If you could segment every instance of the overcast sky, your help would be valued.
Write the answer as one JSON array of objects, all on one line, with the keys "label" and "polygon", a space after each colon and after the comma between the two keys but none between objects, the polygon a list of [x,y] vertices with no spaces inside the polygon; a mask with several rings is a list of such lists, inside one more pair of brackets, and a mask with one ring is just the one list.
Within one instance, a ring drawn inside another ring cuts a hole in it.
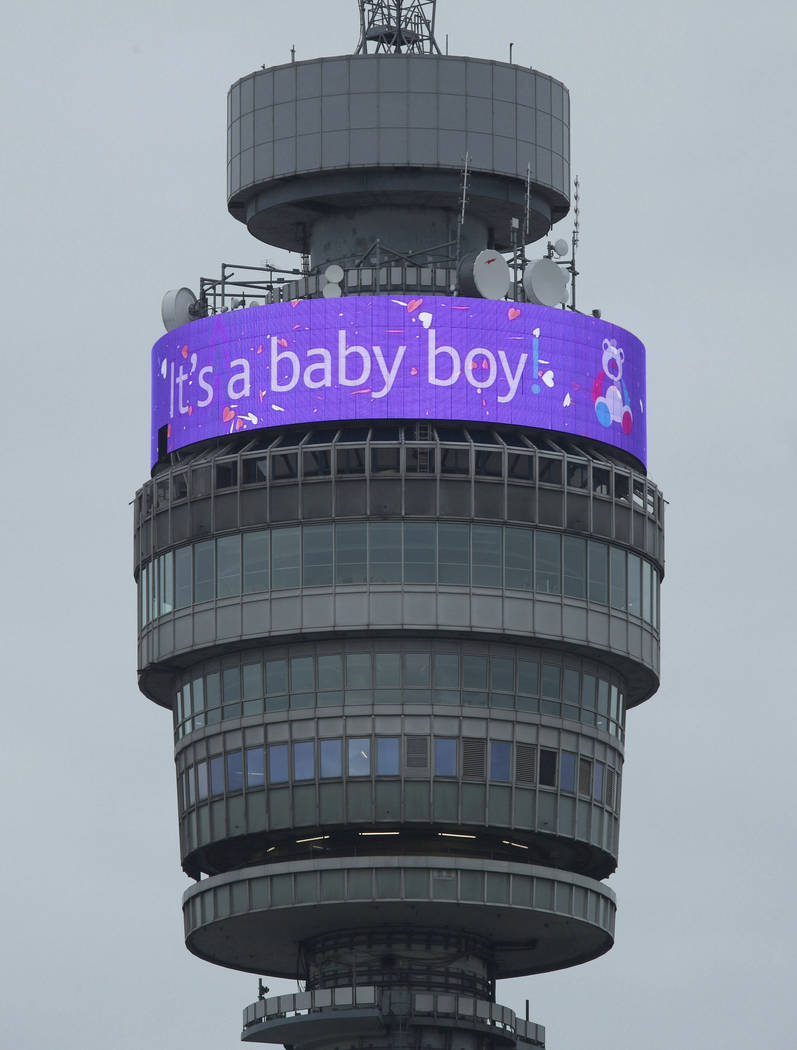
[{"label": "overcast sky", "polygon": [[[603,959],[571,971],[499,985],[498,1000],[520,1010],[530,997],[533,1017],[548,1027],[548,1050],[654,1050],[793,1046],[795,961],[794,676],[789,670],[795,646],[794,335],[796,9],[793,4],[671,0],[668,4],[439,0],[439,28],[454,53],[504,59],[513,40],[515,61],[561,78],[571,90],[573,170],[583,179],[580,304],[637,333],[649,348],[649,470],[669,500],[667,574],[663,590],[663,674],[659,695],[629,715],[619,871],[610,881],[619,902],[616,947]],[[241,1007],[255,998],[256,980],[197,961],[183,946],[180,895],[189,882],[180,872],[170,718],[137,693],[130,501],[148,473],[148,362],[164,290],[215,274],[222,261],[258,263],[271,253],[225,212],[225,111],[227,86],[258,67],[286,62],[295,42],[299,59],[353,51],[357,35],[356,0],[110,3],[33,1],[5,13],[0,44],[3,427],[7,457],[2,505],[3,675],[0,1021],[3,1045],[17,1049],[224,1050],[238,1045]]]}]

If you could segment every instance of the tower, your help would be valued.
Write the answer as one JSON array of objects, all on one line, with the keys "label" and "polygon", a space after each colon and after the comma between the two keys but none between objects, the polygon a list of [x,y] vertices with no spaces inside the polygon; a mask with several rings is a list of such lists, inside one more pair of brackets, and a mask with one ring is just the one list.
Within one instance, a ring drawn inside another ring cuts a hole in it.
[{"label": "tower", "polygon": [[139,598],[139,683],[144,694],[173,712],[182,864],[194,881],[183,901],[187,947],[205,960],[255,974],[298,978],[303,991],[256,1001],[245,1009],[242,1040],[321,1048],[421,1046],[477,1049],[544,1046],[544,1028],[496,1003],[496,980],[575,965],[599,956],[612,946],[616,898],[603,880],[616,868],[626,712],[656,692],[659,666],[659,586],[663,573],[663,499],[646,474],[644,346],[629,331],[574,310],[564,241],[526,255],[569,209],[569,95],[560,81],[508,63],[443,56],[434,43],[434,3],[360,3],[362,39],[355,55],[288,63],[246,76],[229,90],[228,208],[256,238],[303,256],[296,271],[236,268],[164,297],[165,334],[152,349],[152,476],[135,497],[135,551]]}]

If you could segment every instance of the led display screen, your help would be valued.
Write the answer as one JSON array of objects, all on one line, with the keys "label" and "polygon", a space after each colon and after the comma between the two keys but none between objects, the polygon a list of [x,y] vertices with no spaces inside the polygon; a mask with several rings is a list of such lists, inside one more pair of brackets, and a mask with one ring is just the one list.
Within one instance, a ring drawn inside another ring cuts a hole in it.
[{"label": "led display screen", "polygon": [[519,425],[582,436],[608,443],[646,463],[645,349],[636,337],[615,325],[570,311],[519,303],[440,297],[397,298],[384,296],[305,300],[245,308],[198,320],[166,334],[154,345],[152,357],[152,463],[158,458],[158,433],[164,426],[168,452],[216,436],[294,424],[360,420],[448,420]]}]

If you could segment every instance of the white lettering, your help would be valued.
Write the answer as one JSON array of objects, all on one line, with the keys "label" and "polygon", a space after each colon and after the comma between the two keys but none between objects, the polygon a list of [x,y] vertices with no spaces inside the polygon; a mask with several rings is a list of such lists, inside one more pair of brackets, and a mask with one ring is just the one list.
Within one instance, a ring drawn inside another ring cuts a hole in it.
[{"label": "white lettering", "polygon": [[[497,376],[497,364],[494,356],[490,351],[483,348],[473,348],[466,356],[464,364],[465,377],[475,388],[480,389],[490,387],[495,383]],[[486,378],[483,374],[483,365],[477,359],[480,355],[488,362],[488,373]]]},{"label": "white lettering", "polygon": [[174,364],[173,361],[170,365],[170,400],[169,417],[171,420],[174,416]]},{"label": "white lettering", "polygon": [[[271,337],[271,352],[270,356],[271,386],[272,391],[282,393],[292,390],[298,384],[300,373],[300,364],[297,355],[291,351],[286,349],[280,353],[278,349],[278,341],[276,337]],[[279,383],[279,368],[282,361],[290,362],[291,378],[287,383]]]},{"label": "white lettering", "polygon": [[498,395],[498,401],[502,403],[510,402],[514,397],[517,391],[526,364],[528,360],[528,354],[524,352],[520,356],[516,371],[513,375],[504,351],[499,351],[498,355],[500,360],[503,371],[508,384],[508,392],[506,396]]},{"label": "white lettering", "polygon": [[384,385],[382,390],[373,392],[373,398],[381,398],[387,395],[390,391],[394,383],[402,360],[407,348],[406,345],[399,346],[395,357],[392,366],[388,369],[380,346],[374,345],[373,350],[375,359],[384,380]]},{"label": "white lettering", "polygon": [[213,372],[213,366],[206,366],[199,370],[197,378],[199,386],[207,393],[207,397],[203,400],[197,401],[197,407],[205,407],[210,404],[213,399],[213,389],[211,385],[205,381],[205,375]]},{"label": "white lettering", "polygon": [[[232,402],[249,396],[251,387],[250,382],[250,368],[249,363],[246,359],[242,358],[231,361],[230,365],[231,369],[240,366],[240,373],[231,376],[228,383],[227,390],[228,397]],[[237,384],[241,384],[240,389],[235,388]]]},{"label": "white lettering", "polygon": [[[325,348],[312,348],[307,353],[307,357],[316,356],[322,357],[319,362],[310,364],[306,367],[303,378],[306,386],[311,389],[315,389],[332,386],[332,362],[330,352]],[[312,377],[317,371],[321,376],[317,379]]]},{"label": "white lettering", "polygon": [[[341,386],[360,386],[368,380],[371,370],[371,361],[369,352],[362,346],[347,346],[346,333],[341,330],[339,336],[338,380]],[[359,355],[361,362],[361,371],[359,376],[350,379],[347,374],[348,358],[353,355]]]},{"label": "white lettering", "polygon": [[182,364],[180,363],[176,380],[178,388],[178,411],[180,414],[184,414],[188,413],[188,407],[183,404],[183,385],[188,376],[183,370]]},{"label": "white lettering", "polygon": [[[432,385],[443,386],[449,386],[454,384],[461,374],[461,367],[459,354],[453,347],[447,346],[436,347],[436,333],[434,329],[429,329],[428,338],[428,380]],[[451,361],[451,375],[447,378],[440,378],[437,374],[437,357],[441,354],[447,355]]]}]

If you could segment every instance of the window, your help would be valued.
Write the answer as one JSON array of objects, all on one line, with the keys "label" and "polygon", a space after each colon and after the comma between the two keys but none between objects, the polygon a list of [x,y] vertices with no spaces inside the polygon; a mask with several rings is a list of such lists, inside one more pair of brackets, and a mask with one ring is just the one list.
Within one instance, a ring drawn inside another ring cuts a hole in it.
[{"label": "window", "polygon": [[612,546],[610,550],[610,604],[613,609],[626,610],[627,599],[626,556],[624,551]]},{"label": "window", "polygon": [[370,740],[367,738],[353,738],[348,740],[348,776],[369,776],[371,771],[370,766]]},{"label": "window", "polygon": [[440,452],[440,457],[441,461],[440,468],[442,474],[465,475],[470,475],[470,449],[441,447]]},{"label": "window", "polygon": [[648,561],[642,561],[642,615],[644,620],[648,623],[652,623],[653,618],[652,613],[652,566]]},{"label": "window", "polygon": [[303,452],[303,477],[308,478],[327,476],[331,475],[331,452],[327,449],[312,449]]},{"label": "window", "polygon": [[557,752],[549,749],[541,748],[539,758],[539,775],[538,779],[540,785],[554,787],[556,786],[557,761]]},{"label": "window", "polygon": [[530,481],[534,481],[534,458],[532,454],[516,452],[510,449],[508,452],[508,474],[510,478]]},{"label": "window", "polygon": [[449,776],[453,777],[457,775],[457,740],[454,738],[434,737],[434,776]]},{"label": "window", "polygon": [[431,657],[429,653],[418,653],[406,652],[404,656],[404,685],[408,688],[428,688],[430,683],[430,671]]},{"label": "window", "polygon": [[314,689],[314,662],[312,657],[292,657],[290,661],[291,687],[291,692],[312,692]]},{"label": "window", "polygon": [[283,659],[267,660],[265,665],[266,675],[266,693],[270,696],[280,694],[288,693],[287,673],[287,661]]},{"label": "window", "polygon": [[373,474],[383,473],[396,474],[400,473],[400,447],[388,448],[372,447],[371,452],[371,470]]},{"label": "window", "polygon": [[533,569],[532,556],[532,530],[508,528],[505,531],[505,575],[504,586],[509,589],[529,591],[533,589],[532,573]]},{"label": "window", "polygon": [[227,788],[229,792],[237,792],[243,790],[243,755],[242,751],[238,750],[233,752],[229,752],[226,757],[227,771]]},{"label": "window", "polygon": [[263,747],[254,747],[246,750],[246,785],[248,789],[263,787],[265,783],[265,753]]},{"label": "window", "polygon": [[439,584],[444,585],[458,585],[467,586],[470,578],[469,567],[469,525],[457,523],[440,523],[438,527],[438,536]]},{"label": "window", "polygon": [[296,588],[300,586],[299,575],[299,528],[294,528],[275,530],[272,535],[272,585],[274,590]]},{"label": "window", "polygon": [[342,448],[338,447],[336,452],[337,472],[340,475],[361,475],[365,473],[365,448]]},{"label": "window", "polygon": [[342,659],[340,655],[320,655],[317,660],[318,674],[318,690],[337,690],[342,689],[343,681],[343,674]]},{"label": "window", "polygon": [[579,760],[579,781],[578,790],[580,795],[590,796],[592,791],[592,762],[589,758],[581,757]]},{"label": "window", "polygon": [[562,791],[575,793],[575,784],[576,754],[568,751],[562,751],[561,755],[560,776],[560,787]]},{"label": "window", "polygon": [[268,471],[268,457],[263,457],[259,458],[249,457],[242,460],[243,482],[243,486],[265,483],[267,479]]},{"label": "window", "polygon": [[198,603],[214,599],[214,552],[215,544],[213,540],[197,543],[194,547],[194,600]]},{"label": "window", "polygon": [[238,467],[237,460],[223,461],[216,463],[215,474],[215,486],[217,490],[227,489],[236,487],[238,482]]},{"label": "window", "polygon": [[502,575],[501,571],[502,555],[501,546],[502,530],[499,526],[479,525],[472,525],[472,548],[473,552],[472,581],[472,586],[497,587],[502,587]]},{"label": "window", "polygon": [[270,745],[268,751],[269,773],[269,784],[287,783],[289,778],[288,761],[288,744]]},{"label": "window", "polygon": [[331,585],[333,576],[333,525],[304,526],[302,541],[303,572],[302,579],[303,587]]},{"label": "window", "polygon": [[206,762],[201,762],[196,765],[197,775],[197,795],[198,801],[205,801],[208,797],[208,771]]},{"label": "window", "polygon": [[561,571],[560,538],[557,534],[550,532],[538,531],[535,538],[535,590],[542,593],[559,594],[561,590]]},{"label": "window", "polygon": [[567,597],[586,598],[587,560],[586,540],[566,535],[563,539],[563,553],[564,569],[563,573],[564,593]]},{"label": "window", "polygon": [[562,485],[562,460],[540,455],[538,464],[539,472],[539,483],[560,486]]},{"label": "window", "polygon": [[433,683],[435,688],[459,688],[459,653],[436,653],[434,657],[434,674]]},{"label": "window", "polygon": [[628,612],[640,618],[641,614],[642,599],[641,594],[641,560],[637,555],[628,554]]},{"label": "window", "polygon": [[175,552],[175,605],[177,609],[184,608],[190,605],[192,601],[192,546],[179,547]]},{"label": "window", "polygon": [[276,481],[296,478],[298,473],[297,469],[298,461],[296,452],[281,452],[272,454],[271,463],[272,479]]},{"label": "window", "polygon": [[374,660],[374,683],[377,688],[385,688],[389,689],[398,688],[401,680],[400,653],[380,653],[376,652]]},{"label": "window", "polygon": [[489,451],[477,448],[475,451],[475,462],[474,473],[479,476],[498,478],[503,477],[502,453],[494,450]]},{"label": "window", "polygon": [[371,656],[369,652],[364,653],[346,653],[346,689],[371,689]]},{"label": "window", "polygon": [[404,526],[404,579],[406,583],[435,583],[436,575],[436,526],[432,523],[406,522]]},{"label": "window", "polygon": [[173,560],[173,556],[172,552],[167,552],[158,560],[160,564],[160,603],[158,614],[163,615],[172,611],[173,607],[173,587],[174,583]]},{"label": "window", "polygon": [[510,760],[511,750],[509,741],[500,741],[492,740],[490,743],[490,780],[509,782],[510,778]]},{"label": "window", "polygon": [[376,771],[378,775],[395,776],[399,775],[399,737],[377,737],[377,752]]},{"label": "window", "polygon": [[589,601],[601,604],[608,604],[608,549],[605,544],[593,541],[589,541]]},{"label": "window", "polygon": [[210,759],[210,790],[211,796],[218,796],[224,794],[224,759],[221,754]]},{"label": "window", "polygon": [[357,584],[366,582],[367,560],[367,528],[365,523],[338,523],[335,528],[336,568],[336,584]]},{"label": "window", "polygon": [[225,667],[222,672],[222,696],[224,704],[240,701],[241,694],[240,666],[237,662],[234,666]]},{"label": "window", "polygon": [[293,742],[294,779],[298,781],[303,780],[312,780],[315,776],[315,748],[314,741]]},{"label": "window", "polygon": [[266,530],[254,532],[248,532],[243,535],[243,593],[248,594],[269,590],[269,534]]},{"label": "window", "polygon": [[604,772],[605,766],[601,763],[596,761],[594,765],[593,780],[593,799],[599,802],[603,802],[604,784]]},{"label": "window", "polygon": [[400,583],[402,578],[402,525],[396,522],[369,523],[369,579],[371,583]]},{"label": "window", "polygon": [[320,743],[320,774],[322,778],[337,778],[342,776],[342,753],[341,740],[335,739],[333,740],[322,740]]},{"label": "window", "polygon": [[217,541],[217,597],[226,597],[241,594],[241,539],[239,535],[220,537]]}]

